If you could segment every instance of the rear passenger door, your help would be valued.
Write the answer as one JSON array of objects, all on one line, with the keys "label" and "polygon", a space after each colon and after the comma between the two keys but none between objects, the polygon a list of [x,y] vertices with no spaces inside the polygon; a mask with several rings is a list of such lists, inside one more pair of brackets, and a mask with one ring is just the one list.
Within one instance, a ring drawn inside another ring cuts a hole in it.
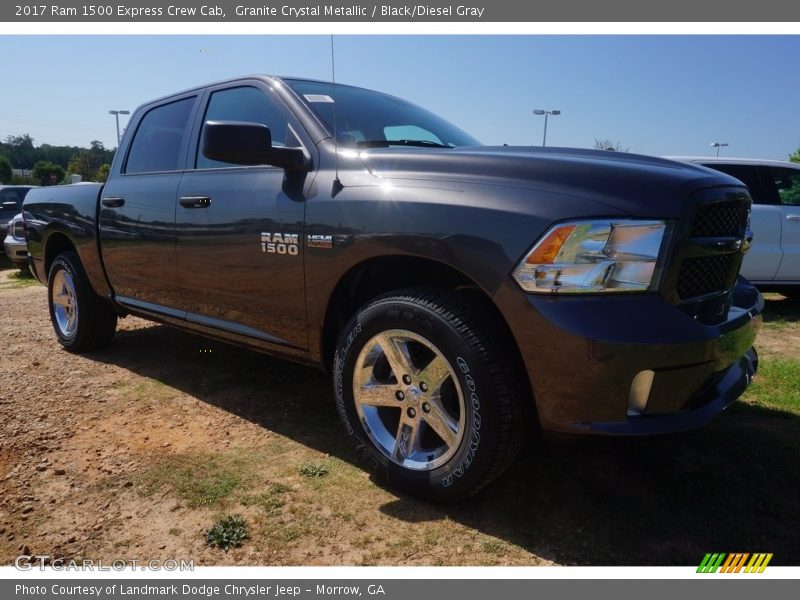
[{"label": "rear passenger door", "polygon": [[780,167],[762,167],[762,175],[767,193],[771,195],[775,202],[781,218],[782,225],[781,246],[783,253],[783,257],[775,279],[779,281],[800,281],[800,168]]},{"label": "rear passenger door", "polygon": [[704,166],[726,173],[742,181],[749,189],[753,202],[751,217],[751,229],[754,235],[752,245],[742,264],[741,273],[746,279],[756,282],[764,282],[773,280],[777,273],[783,257],[783,251],[781,247],[781,216],[772,196],[766,193],[761,177],[758,166],[742,164],[727,164],[715,162],[704,164]]},{"label": "rear passenger door", "polygon": [[209,89],[204,100],[205,107],[198,117],[187,167],[179,189],[177,211],[177,260],[182,289],[182,308],[187,311],[186,320],[234,334],[274,344],[299,348],[307,348],[303,254],[305,202],[304,187],[309,173],[287,175],[284,169],[272,166],[242,166],[214,161],[201,154],[206,121],[238,121],[259,123],[270,127],[274,146],[311,147],[309,139],[301,141],[302,129],[282,102],[264,82],[253,80],[221,85]]},{"label": "rear passenger door", "polygon": [[176,196],[187,151],[190,128],[198,99],[197,94],[178,98],[147,108],[132,126],[136,129],[132,140],[122,151],[126,153],[124,160],[116,164],[107,184],[102,191],[99,222],[102,254],[107,274],[119,302],[130,306],[179,318],[184,315],[177,309],[180,299],[180,288],[177,274],[175,248],[176,243],[175,216]]}]

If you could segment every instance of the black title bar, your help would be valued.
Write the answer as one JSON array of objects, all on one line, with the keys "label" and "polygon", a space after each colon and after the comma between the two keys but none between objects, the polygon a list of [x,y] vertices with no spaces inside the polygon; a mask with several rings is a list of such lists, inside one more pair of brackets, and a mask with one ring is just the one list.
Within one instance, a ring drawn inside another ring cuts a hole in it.
[{"label": "black title bar", "polygon": [[97,3],[71,0],[59,0],[54,2],[14,2],[0,5],[0,21],[11,22],[326,22],[635,22],[800,22],[800,3],[788,3],[783,0],[761,0],[756,3],[734,3],[729,0],[672,0],[668,2],[643,2],[639,0],[561,0],[557,2],[506,0],[469,0],[451,3],[434,0],[418,2],[390,0],[353,2],[343,1],[324,2],[221,0],[206,2],[175,2],[152,0],[109,1]]}]

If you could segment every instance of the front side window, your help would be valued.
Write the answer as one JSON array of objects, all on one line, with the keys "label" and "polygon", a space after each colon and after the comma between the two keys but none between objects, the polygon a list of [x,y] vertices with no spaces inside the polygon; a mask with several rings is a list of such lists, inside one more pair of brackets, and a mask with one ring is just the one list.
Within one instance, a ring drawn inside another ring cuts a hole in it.
[{"label": "front side window", "polygon": [[125,172],[129,174],[178,170],[183,166],[178,163],[188,129],[189,118],[196,99],[191,97],[151,109],[142,119],[135,134],[127,160]]},{"label": "front side window", "polygon": [[[288,126],[288,119],[284,111],[261,90],[253,87],[239,87],[217,91],[212,94],[205,114],[204,123],[208,121],[232,121],[256,123],[269,127],[272,138],[272,146],[277,147],[296,146],[298,143]],[[200,169],[239,166],[209,159],[203,155],[202,150],[204,144],[205,126],[202,133],[196,159],[196,168]]]},{"label": "front side window", "polygon": [[781,167],[771,167],[768,169],[771,180],[775,186],[779,204],[783,205],[800,206],[800,169],[793,169]]}]

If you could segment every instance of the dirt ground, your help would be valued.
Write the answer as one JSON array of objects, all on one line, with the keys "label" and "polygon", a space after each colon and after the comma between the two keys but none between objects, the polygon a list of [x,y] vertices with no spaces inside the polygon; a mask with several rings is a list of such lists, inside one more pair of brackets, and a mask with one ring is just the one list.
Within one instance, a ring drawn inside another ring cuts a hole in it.
[{"label": "dirt ground", "polygon": [[[340,434],[328,378],[320,372],[132,318],[121,319],[114,345],[104,352],[78,356],[63,351],[55,341],[48,318],[45,287],[9,278],[10,270],[0,271],[0,564],[10,564],[20,552],[107,560],[192,559],[197,565],[420,564],[428,565],[655,564],[697,564],[705,552],[737,548],[776,552],[776,565],[783,559],[800,560],[797,537],[785,529],[783,518],[797,515],[796,446],[784,442],[800,434],[797,417],[748,404],[727,413],[702,432],[651,440],[533,443],[511,471],[477,499],[460,505],[434,506],[401,497],[375,484]],[[249,540],[228,552],[205,545],[205,532],[218,518],[231,514],[242,515],[248,524]],[[737,460],[759,466],[747,444],[756,444],[769,469],[740,482],[735,474]],[[725,496],[745,498],[722,515],[700,514]],[[795,341],[770,342],[776,351],[796,352],[800,338],[794,329]]]},{"label": "dirt ground", "polygon": [[[460,546],[436,548],[440,539],[451,538],[446,516],[433,516],[433,523],[419,525],[378,509],[396,503],[397,497],[371,483],[367,472],[336,457],[350,458],[349,448],[343,448],[328,378],[321,372],[183,333],[136,318],[121,319],[112,351],[78,356],[61,350],[53,336],[47,312],[46,288],[26,281],[23,286],[6,278],[12,271],[0,271],[0,329],[3,333],[0,380],[0,563],[9,565],[22,550],[64,558],[125,559],[192,559],[197,564],[448,564],[465,549]],[[241,548],[226,552],[206,546],[204,533],[218,518],[228,514],[242,515],[249,524],[250,540]],[[480,562],[497,563],[511,546],[461,527],[460,537],[472,557],[477,549],[487,549]],[[513,562],[550,563],[523,552]],[[416,526],[424,554],[411,534]],[[410,528],[397,536],[397,527]]]}]

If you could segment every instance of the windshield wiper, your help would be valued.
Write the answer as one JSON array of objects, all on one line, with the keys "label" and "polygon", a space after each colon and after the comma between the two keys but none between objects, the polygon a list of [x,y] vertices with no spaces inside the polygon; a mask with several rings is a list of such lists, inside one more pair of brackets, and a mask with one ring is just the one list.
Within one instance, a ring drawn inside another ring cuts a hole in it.
[{"label": "windshield wiper", "polygon": [[357,141],[356,144],[358,147],[371,148],[395,146],[408,146],[419,147],[442,148],[453,148],[450,146],[427,140],[398,139],[400,140],[377,140]]}]

